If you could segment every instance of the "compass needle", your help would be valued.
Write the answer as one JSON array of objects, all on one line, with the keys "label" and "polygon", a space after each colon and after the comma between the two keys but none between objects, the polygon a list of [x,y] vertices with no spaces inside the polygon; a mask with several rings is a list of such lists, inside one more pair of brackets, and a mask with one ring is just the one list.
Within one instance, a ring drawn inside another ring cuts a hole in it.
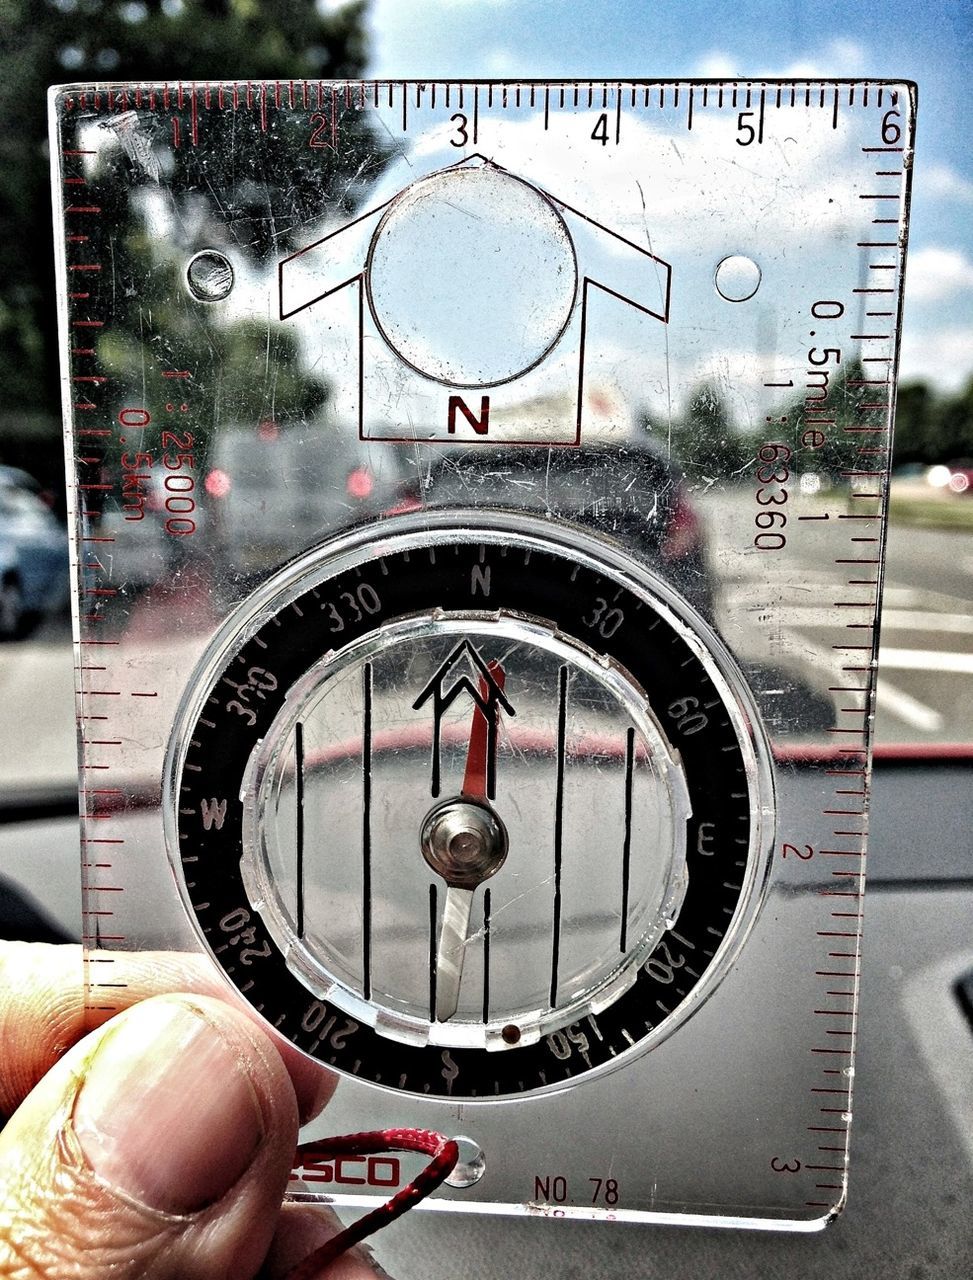
[{"label": "compass needle", "polygon": [[471,645],[468,650],[482,673],[478,683],[478,696],[464,679],[464,686],[474,700],[464,776],[460,798],[437,806],[427,817],[421,833],[421,848],[427,863],[446,880],[447,888],[436,954],[436,993],[435,1014],[438,1021],[449,1021],[457,1012],[468,943],[475,887],[498,872],[507,855],[507,835],[503,824],[488,802],[495,789],[497,722],[501,705],[511,714],[515,714],[503,693],[506,679],[504,670],[496,660],[484,664]]},{"label": "compass needle", "polygon": [[437,952],[436,1018],[440,1021],[446,1021],[454,1016],[457,1011],[465,955],[469,938],[469,928],[474,895],[472,890],[449,886],[446,892]]},{"label": "compass needle", "polygon": [[[487,664],[486,674],[479,681],[479,698],[473,712],[467,758],[462,789],[462,795],[483,801],[493,799],[496,761],[496,739],[498,731],[499,699],[505,689],[506,677],[504,669],[499,662],[492,660]],[[505,700],[504,705],[509,714],[513,714],[513,708]]]}]

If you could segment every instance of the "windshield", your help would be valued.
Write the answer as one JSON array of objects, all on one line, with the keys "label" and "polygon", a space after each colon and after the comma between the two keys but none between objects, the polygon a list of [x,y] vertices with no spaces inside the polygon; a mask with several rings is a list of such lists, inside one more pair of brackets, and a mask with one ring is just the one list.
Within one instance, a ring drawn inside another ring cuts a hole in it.
[{"label": "windshield", "polygon": [[[719,77],[741,69],[755,75],[909,75],[920,81],[924,119],[917,156],[895,442],[887,524],[888,552],[876,717],[877,748],[947,755],[969,748],[973,663],[973,414],[971,180],[966,143],[948,104],[964,76],[962,43],[938,37],[952,6],[927,6],[918,25],[913,8],[898,2],[861,8],[853,29],[822,32],[765,9],[761,23],[744,27],[726,10],[724,23],[658,18],[639,67],[655,73]],[[78,672],[71,645],[65,510],[49,226],[36,214],[48,201],[40,106],[13,134],[18,190],[6,213],[2,309],[4,409],[0,425],[0,614],[4,733],[0,791],[3,802],[71,796],[77,775],[73,693]],[[244,589],[333,527],[416,505],[423,479],[435,478],[442,502],[468,499],[471,487],[497,479],[480,461],[458,481],[454,454],[425,464],[421,475],[398,454],[378,467],[352,442],[334,445],[332,389],[316,369],[296,381],[285,337],[271,354],[284,376],[268,398],[260,381],[263,338],[243,325],[229,358],[230,381],[219,390],[224,433],[207,448],[195,520],[202,537],[223,548],[248,544],[233,566]],[[626,495],[653,493],[657,518],[638,531],[653,558],[667,552],[682,566],[682,590],[719,631],[731,626],[747,599],[747,573],[715,560],[721,509],[713,500],[704,458],[686,465],[679,434],[708,430],[743,468],[753,465],[759,445],[751,408],[718,382],[688,388],[677,403],[644,397],[652,447],[630,449],[622,485],[582,483],[559,453],[544,479],[588,528],[627,542]],[[592,32],[567,24],[555,54],[539,37],[522,5],[504,5],[504,29],[473,7],[452,9],[449,39],[415,6],[380,0],[366,12],[356,5],[319,5],[316,29],[288,32],[288,74],[388,76],[414,57],[466,76],[523,77],[556,73],[604,74],[642,47],[640,4],[617,5],[616,17]],[[89,6],[82,25],[79,7],[64,0],[24,17],[3,57],[19,69],[5,78],[4,114],[13,121],[15,100],[57,81],[142,76],[191,79],[210,66],[208,23],[217,22],[189,4]],[[140,542],[125,511],[103,511],[119,574],[129,582],[128,625],[141,644],[150,644],[167,630],[167,603],[177,580],[187,602],[208,588],[200,578],[185,579],[180,555],[163,549],[166,495],[154,474],[139,497]],[[853,514],[868,483],[837,458],[803,467],[797,483],[825,507]],[[237,75],[280,75],[275,42],[223,23],[220,40]],[[849,432],[870,391],[868,345],[831,372],[830,391]],[[816,644],[815,616],[795,598],[784,619],[786,648],[798,656]],[[251,291],[268,259],[252,190],[233,194],[253,245]],[[589,388],[591,421],[611,420],[618,381],[612,374]],[[510,495],[536,492],[532,464],[499,454]],[[258,491],[266,454],[281,433],[288,443],[272,493]],[[341,473],[341,490],[323,515],[318,470],[322,452]],[[342,174],[349,210],[358,207],[365,173]],[[874,555],[862,554],[858,586],[875,589]],[[186,350],[214,335],[171,330],[171,341]],[[823,716],[845,704],[837,688],[820,690]],[[862,323],[882,323],[880,284]],[[145,194],[139,215],[147,227],[162,214]],[[96,350],[96,334],[79,331],[75,351]],[[537,416],[562,414],[564,407],[539,398]],[[898,161],[892,145],[881,164],[890,174]],[[882,209],[876,208],[874,241],[882,241]],[[660,450],[657,417],[668,416]]]}]

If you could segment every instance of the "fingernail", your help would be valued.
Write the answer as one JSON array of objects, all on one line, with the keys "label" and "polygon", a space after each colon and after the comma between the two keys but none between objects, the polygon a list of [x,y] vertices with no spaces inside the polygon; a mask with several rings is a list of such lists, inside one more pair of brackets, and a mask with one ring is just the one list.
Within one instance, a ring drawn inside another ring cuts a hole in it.
[{"label": "fingernail", "polygon": [[124,1193],[157,1210],[177,1213],[193,1212],[221,1198],[247,1170],[264,1131],[258,1100],[243,1067],[244,1044],[233,1045],[200,1011],[183,1002],[153,1000],[133,1008],[109,1031],[93,1057],[73,1111],[73,1127],[84,1153],[95,1173]]},{"label": "fingernail", "polygon": [[380,1280],[393,1280],[393,1278],[378,1261],[372,1247],[366,1243],[359,1243],[352,1252],[358,1252],[365,1263]]}]

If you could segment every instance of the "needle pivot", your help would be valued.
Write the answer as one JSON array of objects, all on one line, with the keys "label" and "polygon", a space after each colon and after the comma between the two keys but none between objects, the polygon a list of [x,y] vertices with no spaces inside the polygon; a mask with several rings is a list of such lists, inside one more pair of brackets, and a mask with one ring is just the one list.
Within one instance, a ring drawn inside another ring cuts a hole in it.
[{"label": "needle pivot", "polygon": [[448,800],[437,806],[426,816],[421,833],[421,847],[426,863],[452,887],[471,890],[497,872],[505,860],[508,847],[507,832],[500,818],[484,803],[465,798]]}]

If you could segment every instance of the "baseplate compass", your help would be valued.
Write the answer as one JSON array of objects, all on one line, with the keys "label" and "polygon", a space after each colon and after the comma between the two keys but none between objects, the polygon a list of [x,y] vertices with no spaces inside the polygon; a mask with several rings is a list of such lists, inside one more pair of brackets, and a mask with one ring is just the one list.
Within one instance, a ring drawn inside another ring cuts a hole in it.
[{"label": "baseplate compass", "polygon": [[[176,951],[337,1080],[334,1102],[312,1131],[430,1129],[461,1136],[461,1166],[426,1205],[439,1209],[818,1230],[844,1205],[852,1087],[878,605],[914,116],[915,86],[882,82],[649,82],[255,84],[78,86],[52,91],[52,122],[68,463],[73,509],[88,1001],[109,1008],[131,951]],[[295,1170],[292,1195],[364,1209],[410,1178],[408,1155],[316,1159]]]}]

